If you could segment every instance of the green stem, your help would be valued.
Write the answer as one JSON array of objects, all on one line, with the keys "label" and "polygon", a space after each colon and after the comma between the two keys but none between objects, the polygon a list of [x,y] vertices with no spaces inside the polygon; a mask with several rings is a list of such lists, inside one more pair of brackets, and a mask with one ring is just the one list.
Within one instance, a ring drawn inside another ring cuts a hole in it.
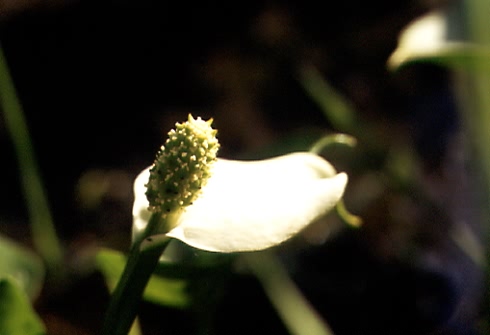
[{"label": "green stem", "polygon": [[[489,129],[490,121],[490,75],[484,71],[479,72],[475,71],[468,73],[456,72],[456,81],[462,113],[465,130],[468,137],[470,152],[473,156],[472,164],[476,167],[477,182],[479,186],[478,192],[480,197],[481,210],[480,214],[483,222],[483,232],[486,236],[482,240],[486,258],[485,263],[486,281],[485,316],[486,326],[490,325],[490,316],[487,311],[490,304],[490,217],[490,152],[488,148],[490,144],[490,133]],[[466,0],[461,2],[462,7],[460,11],[463,26],[467,29],[466,33],[469,41],[480,47],[486,48],[490,47],[490,36],[488,32],[489,25],[488,20],[490,12],[490,3],[486,0]]]},{"label": "green stem", "polygon": [[319,154],[326,148],[332,145],[340,144],[349,146],[350,147],[354,147],[358,141],[354,137],[349,135],[339,133],[341,134],[330,134],[323,137],[314,143],[310,148],[309,152]]},{"label": "green stem", "polygon": [[358,122],[354,107],[323,78],[318,70],[311,66],[306,66],[299,73],[299,80],[306,92],[321,108],[327,119],[330,121],[334,128],[344,132],[354,133],[358,126]]},{"label": "green stem", "polygon": [[243,256],[254,274],[261,283],[265,292],[289,331],[293,335],[333,335],[332,330],[303,295],[295,284],[291,279],[281,263],[273,253],[268,251],[246,254]]},{"label": "green stem", "polygon": [[340,199],[336,205],[336,210],[338,215],[342,220],[343,221],[352,227],[358,228],[362,225],[363,221],[361,217],[351,213],[349,211],[346,207],[343,199]]},{"label": "green stem", "polygon": [[[357,143],[357,139],[352,136],[345,134],[330,134],[323,137],[314,143],[309,150],[309,152],[320,155],[321,152],[330,146],[339,144],[346,145],[350,147],[354,147]],[[347,209],[342,198],[336,205],[337,212],[341,219],[346,223],[353,227],[359,227],[362,223],[362,218],[351,213]]]},{"label": "green stem", "polygon": [[[127,335],[136,317],[143,292],[151,276],[154,271],[163,252],[170,241],[170,237],[163,240],[159,238],[154,244],[151,237],[147,238],[143,237],[134,242],[129,254],[125,268],[110,300],[103,327],[102,335]],[[147,226],[144,236],[151,236],[151,232],[155,231],[161,222],[158,215],[152,215]]]},{"label": "green stem", "polygon": [[48,266],[52,270],[60,270],[63,257],[63,249],[57,235],[48,203],[47,197],[44,189],[35,157],[25,118],[13,84],[5,58],[1,46],[0,48],[0,104],[3,111],[6,127],[11,137],[16,153],[18,161],[24,195],[26,199],[34,244]]}]

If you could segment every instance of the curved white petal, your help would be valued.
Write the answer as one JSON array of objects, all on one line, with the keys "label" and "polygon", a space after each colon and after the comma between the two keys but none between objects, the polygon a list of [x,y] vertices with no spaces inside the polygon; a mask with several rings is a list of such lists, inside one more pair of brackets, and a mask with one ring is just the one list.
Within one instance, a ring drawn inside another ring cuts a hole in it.
[{"label": "curved white petal", "polygon": [[150,168],[146,168],[136,177],[133,188],[134,194],[134,200],[132,212],[133,217],[132,236],[133,242],[139,234],[143,232],[151,216],[151,212],[148,210],[149,204],[145,193],[147,189],[145,185],[148,183],[150,174]]},{"label": "curved white petal", "polygon": [[[281,243],[293,236],[333,208],[343,194],[347,181],[347,175],[343,173],[336,174],[335,169],[326,161],[317,155],[308,153],[295,153],[262,161],[237,161],[218,159],[213,168],[213,173],[198,199],[180,215],[176,227],[166,234],[199,249],[221,252],[235,252],[261,250]],[[149,217],[144,185],[148,179],[148,171],[144,170],[135,181],[135,204],[133,209],[134,221],[133,229],[136,234],[143,230]]]}]

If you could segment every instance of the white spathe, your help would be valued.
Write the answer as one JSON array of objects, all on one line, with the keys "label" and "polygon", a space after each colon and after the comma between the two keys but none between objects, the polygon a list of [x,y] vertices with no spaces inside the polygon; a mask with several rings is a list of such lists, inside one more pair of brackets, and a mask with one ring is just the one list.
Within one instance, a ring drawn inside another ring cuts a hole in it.
[{"label": "white spathe", "polygon": [[[212,174],[197,200],[178,216],[174,227],[166,235],[180,240],[187,244],[200,249],[217,252],[237,252],[262,250],[282,243],[331,210],[343,195],[348,179],[345,173],[337,173],[330,163],[319,156],[311,153],[301,152],[259,161],[239,161],[218,159],[212,167]],[[149,167],[136,178],[134,185],[135,199],[133,210],[133,238],[143,232],[151,215],[145,193],[149,175]]]},{"label": "white spathe", "polygon": [[399,35],[398,44],[396,48],[390,56],[387,62],[388,68],[395,70],[407,64],[414,62],[433,62],[440,65],[450,66],[451,68],[468,69],[488,72],[490,69],[488,60],[490,56],[490,47],[475,43],[467,39],[463,38],[465,29],[461,23],[459,9],[454,6],[447,7],[431,11],[415,19],[404,28]]}]

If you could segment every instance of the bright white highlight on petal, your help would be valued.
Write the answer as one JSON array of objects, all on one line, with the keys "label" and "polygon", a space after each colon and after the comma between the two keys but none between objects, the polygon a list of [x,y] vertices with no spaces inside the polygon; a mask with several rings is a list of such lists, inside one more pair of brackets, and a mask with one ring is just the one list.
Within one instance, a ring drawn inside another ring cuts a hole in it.
[{"label": "bright white highlight on petal", "polygon": [[[337,174],[334,168],[323,158],[311,153],[295,153],[261,161],[238,161],[219,159],[213,166],[212,174],[198,199],[191,205],[187,207],[179,217],[175,227],[166,235],[180,240],[194,247],[205,250],[219,252],[236,252],[262,250],[282,243],[331,210],[342,196],[347,183],[347,176],[344,172]],[[147,209],[148,205],[145,194],[145,184],[148,180],[149,174],[147,168],[135,180],[135,201],[133,209],[133,235],[143,232],[150,215]]]}]

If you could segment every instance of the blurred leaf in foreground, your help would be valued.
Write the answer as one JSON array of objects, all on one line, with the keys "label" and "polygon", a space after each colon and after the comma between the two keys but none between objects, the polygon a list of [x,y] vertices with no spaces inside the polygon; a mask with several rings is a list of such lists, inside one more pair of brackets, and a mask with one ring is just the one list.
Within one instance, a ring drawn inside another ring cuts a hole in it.
[{"label": "blurred leaf in foreground", "polygon": [[0,280],[0,334],[11,335],[39,335],[46,334],[45,328],[42,322],[33,309],[26,294],[15,279],[11,277],[2,277]]},{"label": "blurred leaf in foreground", "polygon": [[[145,300],[157,304],[179,308],[186,308],[190,303],[190,298],[187,292],[187,288],[186,281],[178,279],[170,279],[153,275],[147,285],[143,296]],[[102,273],[110,290],[114,289],[122,273],[126,262],[126,257],[121,253],[117,251],[108,249],[101,249],[96,256],[96,266]]]},{"label": "blurred leaf in foreground", "polygon": [[0,236],[0,253],[2,260],[0,263],[0,277],[4,277],[9,276],[16,281],[32,300],[37,296],[43,284],[45,272],[42,260],[35,254],[26,248],[3,236]]}]

